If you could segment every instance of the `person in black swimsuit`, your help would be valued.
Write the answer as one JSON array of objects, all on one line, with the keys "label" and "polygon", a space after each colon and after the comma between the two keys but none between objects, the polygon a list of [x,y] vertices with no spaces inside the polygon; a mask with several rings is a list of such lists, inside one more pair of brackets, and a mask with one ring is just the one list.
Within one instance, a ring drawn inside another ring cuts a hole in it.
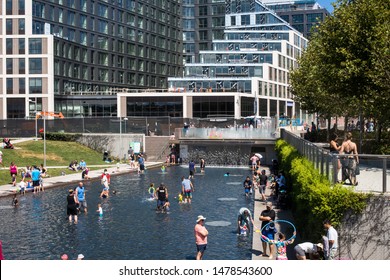
[{"label": "person in black swimsuit", "polygon": [[69,221],[71,223],[74,217],[74,223],[77,224],[78,220],[78,218],[77,199],[74,194],[74,190],[72,189],[70,189],[67,198],[67,213]]}]

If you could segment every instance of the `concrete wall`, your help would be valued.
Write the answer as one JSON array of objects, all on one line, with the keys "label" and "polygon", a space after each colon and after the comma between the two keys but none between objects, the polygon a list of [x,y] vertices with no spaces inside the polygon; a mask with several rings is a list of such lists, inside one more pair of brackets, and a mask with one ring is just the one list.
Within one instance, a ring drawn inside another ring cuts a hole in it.
[{"label": "concrete wall", "polygon": [[147,154],[147,150],[144,149],[144,134],[121,134],[123,135],[117,134],[83,134],[83,136],[77,141],[84,145],[102,153],[102,156],[105,150],[109,152],[110,157],[114,157],[119,158],[121,154],[121,159],[126,158],[127,160],[127,150],[128,152],[130,142],[141,142],[141,147]]},{"label": "concrete wall", "polygon": [[184,142],[183,140],[180,144],[180,155],[183,163],[187,163],[192,159],[197,163],[199,163],[199,159],[203,157],[206,161],[206,165],[216,165],[220,166],[229,165],[247,165],[253,151],[259,152],[263,157],[261,163],[265,165],[270,165],[272,161],[276,156],[274,149],[274,143],[270,144],[254,144],[250,142],[240,142],[212,141]]},{"label": "concrete wall", "polygon": [[345,217],[341,227],[338,229],[340,248],[339,253],[341,259],[368,260],[390,260],[390,195],[375,195],[370,198],[367,206],[363,213],[358,215],[350,213]]}]

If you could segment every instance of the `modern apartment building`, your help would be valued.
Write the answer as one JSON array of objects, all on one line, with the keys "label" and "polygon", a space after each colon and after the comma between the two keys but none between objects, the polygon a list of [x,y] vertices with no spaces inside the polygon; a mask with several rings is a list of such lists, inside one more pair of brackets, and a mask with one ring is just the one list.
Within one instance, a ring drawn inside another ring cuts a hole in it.
[{"label": "modern apartment building", "polygon": [[[234,3],[245,3],[245,1],[205,0],[183,0],[182,8],[183,24],[184,56],[183,58],[185,63],[192,63],[199,62],[199,52],[203,50],[211,50],[213,40],[223,39],[225,26],[225,15],[226,5],[237,5]],[[310,34],[318,23],[322,22],[329,13],[326,9],[321,7],[315,0],[262,0],[261,2],[274,11],[283,19],[298,31],[302,33],[306,38],[310,38]]]},{"label": "modern apartment building", "polygon": [[216,39],[212,41],[212,48],[200,51],[199,62],[187,63],[183,77],[169,77],[169,87],[167,92],[144,92],[141,97],[139,93],[118,93],[119,116],[154,116],[165,115],[200,118],[205,118],[218,115],[239,118],[255,115],[266,117],[270,117],[283,115],[298,118],[306,118],[305,114],[293,100],[293,96],[289,90],[289,70],[297,66],[297,59],[307,45],[307,39],[261,2],[257,0],[244,0],[240,1],[227,1],[225,8],[225,27],[223,39]]},{"label": "modern apartment building", "polygon": [[273,10],[283,19],[287,22],[293,27],[300,32],[307,38],[310,39],[311,33],[314,32],[317,25],[325,20],[325,17],[329,16],[329,12],[318,3],[314,0],[261,0],[269,8]]},{"label": "modern apartment building", "polygon": [[117,112],[116,92],[127,89],[166,88],[168,76],[181,76],[183,68],[183,50],[181,22],[181,0],[44,0],[0,0],[0,51],[2,66],[0,73],[1,88],[0,95],[0,119],[13,118],[23,118],[34,115],[34,111],[60,111],[66,116],[115,116]]}]

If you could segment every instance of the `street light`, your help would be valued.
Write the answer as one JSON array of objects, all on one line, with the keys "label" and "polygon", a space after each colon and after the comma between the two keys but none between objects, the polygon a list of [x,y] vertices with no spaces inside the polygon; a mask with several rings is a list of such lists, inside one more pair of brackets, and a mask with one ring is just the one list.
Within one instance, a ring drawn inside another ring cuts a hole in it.
[{"label": "street light", "polygon": [[35,105],[35,141],[39,140],[38,139],[38,133],[37,118],[37,99],[35,96],[35,101],[34,101],[30,99],[29,98],[29,102],[34,103]]},{"label": "street light", "polygon": [[[119,118],[120,134],[120,152],[119,159],[120,161],[123,153],[123,151],[122,135],[122,117]],[[125,117],[124,119],[123,117],[123,120],[127,121],[129,119]]]}]

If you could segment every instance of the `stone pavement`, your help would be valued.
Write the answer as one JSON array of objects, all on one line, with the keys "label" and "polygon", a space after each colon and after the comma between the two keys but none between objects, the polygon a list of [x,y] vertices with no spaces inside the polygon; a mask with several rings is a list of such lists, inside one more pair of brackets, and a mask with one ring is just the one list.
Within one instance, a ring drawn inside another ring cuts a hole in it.
[{"label": "stone pavement", "polygon": [[[50,171],[50,168],[63,168],[68,174],[63,176],[49,177],[43,179],[44,187],[45,189],[67,185],[68,184],[73,185],[78,182],[82,180],[81,175],[81,171],[75,172],[70,171],[67,166],[59,166],[53,167],[47,167]],[[92,165],[87,167],[101,167],[101,169],[89,171],[88,175],[91,179],[89,180],[99,180],[101,175],[106,167],[111,176],[119,175],[131,172],[136,172],[136,169],[130,169],[130,166],[127,164],[120,164],[118,165]],[[12,185],[10,184],[0,186],[0,197],[5,196],[13,195],[18,187],[12,187]],[[145,169],[153,168],[162,166],[163,162],[145,162]]]}]

